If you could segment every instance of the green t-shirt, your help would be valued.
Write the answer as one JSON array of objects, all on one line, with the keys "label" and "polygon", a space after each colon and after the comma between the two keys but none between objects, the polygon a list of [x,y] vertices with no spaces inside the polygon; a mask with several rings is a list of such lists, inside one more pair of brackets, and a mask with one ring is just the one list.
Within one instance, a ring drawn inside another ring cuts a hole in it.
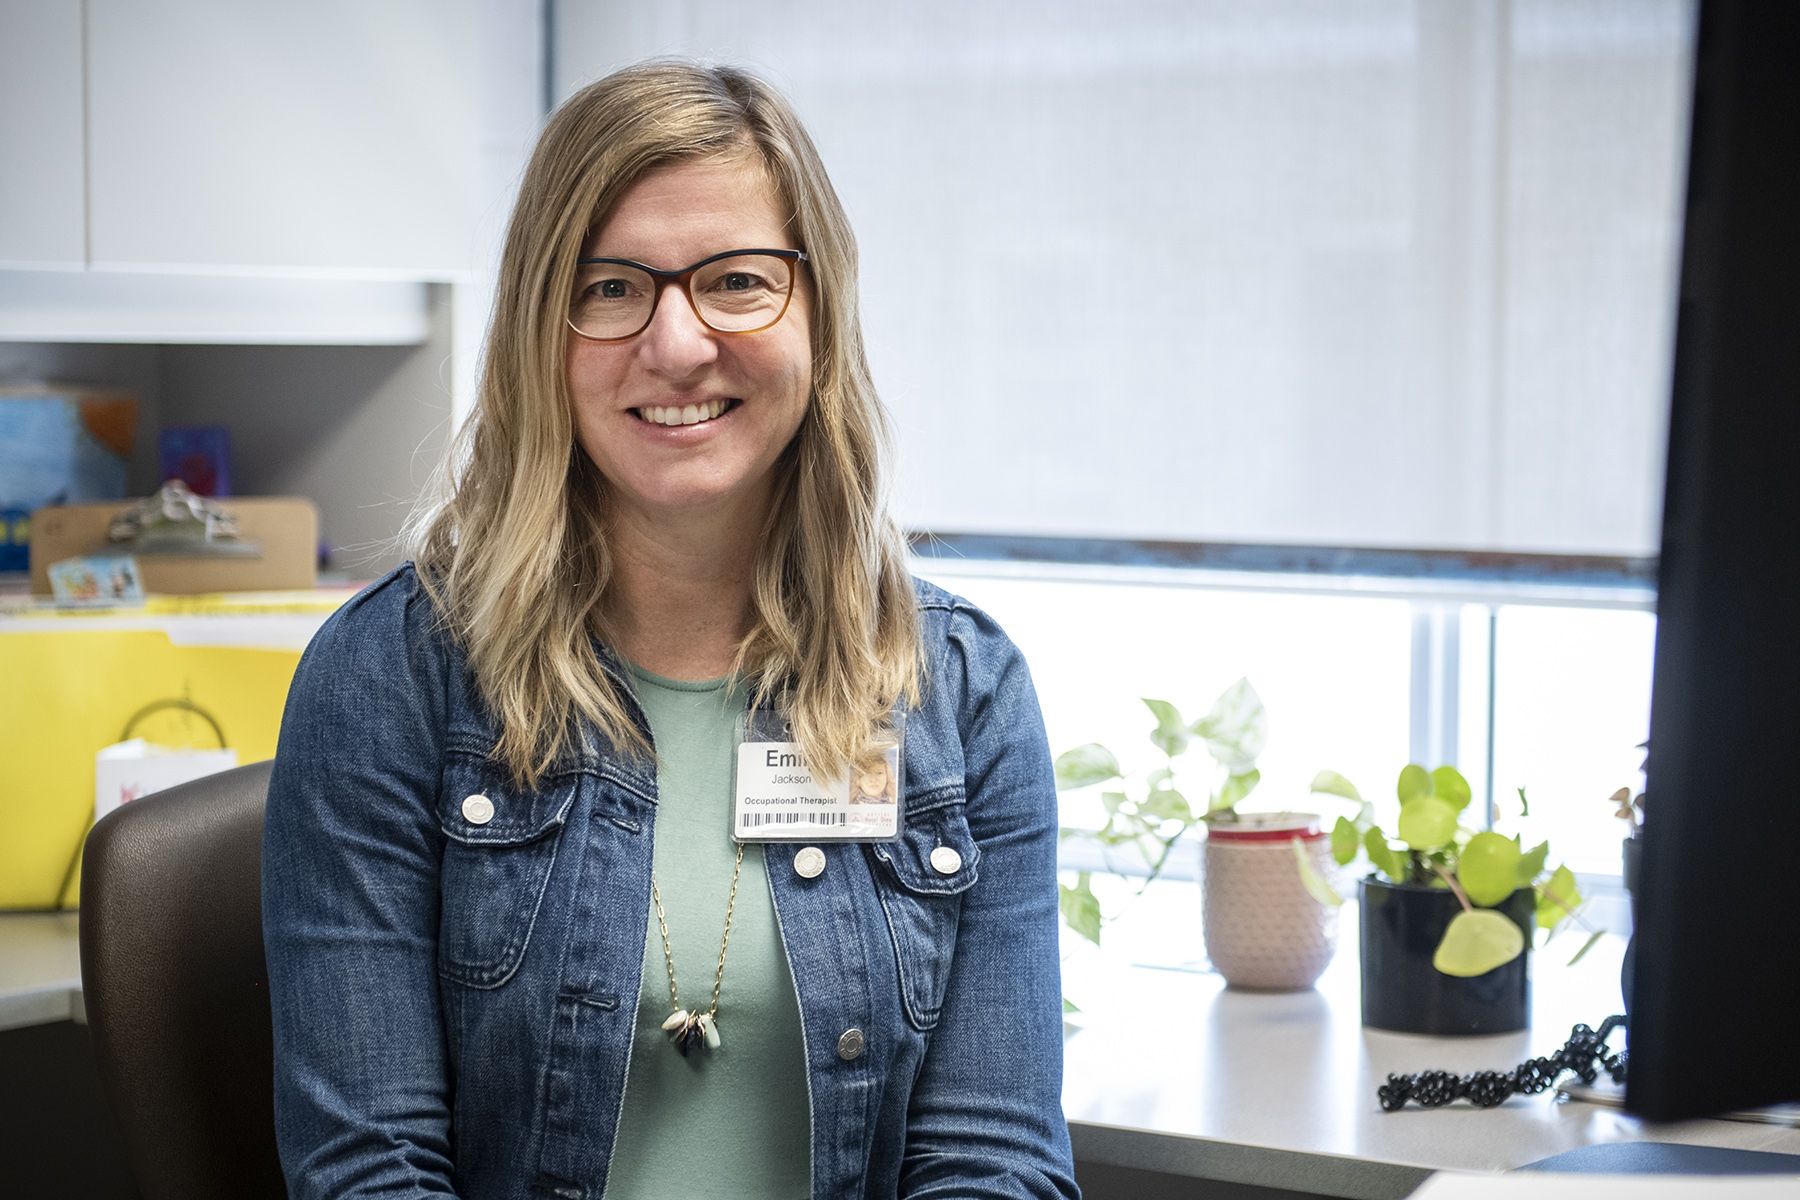
[{"label": "green t-shirt", "polygon": [[[653,908],[649,920],[635,1035],[625,1096],[606,1189],[607,1200],[666,1200],[670,1197],[799,1200],[810,1196],[810,1123],[804,1051],[794,985],[776,922],[762,850],[754,845],[745,848],[718,1011],[719,1049],[693,1048],[684,1059],[660,1027],[672,1010],[662,940]],[[702,1012],[710,1005],[736,850],[730,835],[730,796],[737,720],[747,701],[745,690],[725,679],[694,683],[670,680],[633,667],[635,690],[650,724],[658,756],[654,860],[682,1008]]]}]

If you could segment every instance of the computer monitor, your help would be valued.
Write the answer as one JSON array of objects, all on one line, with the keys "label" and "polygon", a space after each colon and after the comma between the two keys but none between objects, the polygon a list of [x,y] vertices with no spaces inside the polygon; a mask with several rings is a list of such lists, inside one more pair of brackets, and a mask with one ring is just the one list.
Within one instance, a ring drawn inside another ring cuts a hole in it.
[{"label": "computer monitor", "polygon": [[1668,1120],[1800,1099],[1800,640],[1800,5],[1752,0],[1702,0],[1699,16],[1662,543],[1643,854],[1629,1011],[1627,1108],[1646,1117]]}]

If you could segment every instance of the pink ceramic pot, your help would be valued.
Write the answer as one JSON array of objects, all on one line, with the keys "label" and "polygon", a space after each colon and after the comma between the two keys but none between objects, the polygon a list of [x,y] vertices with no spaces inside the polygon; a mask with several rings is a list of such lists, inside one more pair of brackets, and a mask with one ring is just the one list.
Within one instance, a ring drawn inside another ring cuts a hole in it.
[{"label": "pink ceramic pot", "polygon": [[1336,950],[1337,908],[1315,900],[1302,883],[1293,845],[1297,839],[1317,873],[1327,879],[1335,870],[1327,837],[1313,813],[1244,814],[1234,822],[1211,822],[1204,847],[1203,926],[1207,955],[1230,986],[1263,990],[1301,990],[1313,985]]}]

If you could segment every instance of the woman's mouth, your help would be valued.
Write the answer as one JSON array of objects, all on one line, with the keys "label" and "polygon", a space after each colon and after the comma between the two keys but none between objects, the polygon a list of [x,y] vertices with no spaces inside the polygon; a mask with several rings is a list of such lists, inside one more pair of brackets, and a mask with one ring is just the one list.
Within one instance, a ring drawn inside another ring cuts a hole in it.
[{"label": "woman's mouth", "polygon": [[717,418],[741,403],[738,399],[717,399],[710,401],[683,405],[649,406],[634,408],[630,410],[637,418],[652,424],[671,427],[700,424]]}]

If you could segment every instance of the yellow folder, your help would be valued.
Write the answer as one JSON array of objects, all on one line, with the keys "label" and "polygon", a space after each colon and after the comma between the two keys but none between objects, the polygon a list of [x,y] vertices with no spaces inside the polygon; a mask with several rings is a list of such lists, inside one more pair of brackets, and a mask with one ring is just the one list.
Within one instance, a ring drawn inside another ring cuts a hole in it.
[{"label": "yellow folder", "polygon": [[[242,764],[273,757],[287,691],[306,639],[349,592],[308,595],[297,616],[290,605],[208,613],[197,597],[183,597],[175,612],[113,610],[96,616],[54,616],[38,610],[0,615],[0,909],[39,909],[74,905],[79,895],[78,871],[71,871],[94,811],[95,752],[116,741],[135,712],[156,700],[184,696],[217,718]],[[178,743],[188,736],[179,713],[142,733],[157,742]],[[195,718],[191,745],[217,745],[211,729]]]}]

